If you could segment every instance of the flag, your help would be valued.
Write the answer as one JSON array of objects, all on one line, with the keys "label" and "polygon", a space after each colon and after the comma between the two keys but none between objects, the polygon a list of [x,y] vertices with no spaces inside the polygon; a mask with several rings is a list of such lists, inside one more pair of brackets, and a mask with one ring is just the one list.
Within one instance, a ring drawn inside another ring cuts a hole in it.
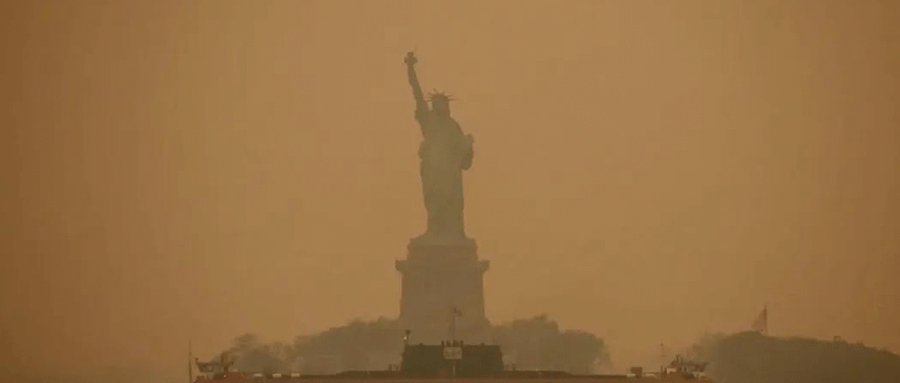
[{"label": "flag", "polygon": [[758,332],[762,334],[766,335],[768,330],[767,315],[767,308],[765,305],[763,309],[754,321],[752,325],[752,330]]}]

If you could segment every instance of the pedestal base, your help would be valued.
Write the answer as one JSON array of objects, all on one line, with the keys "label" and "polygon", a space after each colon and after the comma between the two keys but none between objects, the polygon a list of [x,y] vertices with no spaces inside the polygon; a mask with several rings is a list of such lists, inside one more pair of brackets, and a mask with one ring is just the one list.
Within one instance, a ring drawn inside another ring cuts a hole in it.
[{"label": "pedestal base", "polygon": [[396,261],[396,267],[402,276],[402,288],[400,310],[400,320],[402,328],[411,330],[410,343],[437,343],[451,338],[451,321],[453,310],[458,310],[459,315],[455,317],[455,338],[471,344],[475,343],[490,342],[490,325],[484,314],[483,276],[489,267],[488,261],[478,259],[476,243],[472,240],[438,241],[421,237],[409,242],[407,259]]}]

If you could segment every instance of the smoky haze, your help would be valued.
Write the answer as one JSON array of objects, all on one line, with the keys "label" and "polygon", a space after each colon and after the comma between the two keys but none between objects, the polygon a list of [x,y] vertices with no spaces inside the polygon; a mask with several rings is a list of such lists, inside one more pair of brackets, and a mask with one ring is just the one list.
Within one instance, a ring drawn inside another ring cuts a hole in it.
[{"label": "smoky haze", "polygon": [[477,165],[465,174],[466,228],[492,266],[485,278],[487,317],[496,323],[547,313],[563,328],[584,329],[603,338],[615,366],[657,363],[661,345],[687,347],[707,332],[744,330],[767,302],[771,334],[831,339],[834,335],[900,353],[900,204],[900,81],[900,6],[891,1],[764,1],[735,2],[529,1],[388,2],[336,1],[102,2],[98,1],[6,2],[0,6],[3,158],[0,336],[5,369],[104,377],[151,372],[182,379],[189,337],[200,356],[226,349],[236,335],[252,332],[267,340],[289,340],[353,320],[397,316],[400,280],[393,263],[425,225],[416,153],[420,139],[402,57],[416,48],[422,85],[454,94],[453,116],[476,137]]}]

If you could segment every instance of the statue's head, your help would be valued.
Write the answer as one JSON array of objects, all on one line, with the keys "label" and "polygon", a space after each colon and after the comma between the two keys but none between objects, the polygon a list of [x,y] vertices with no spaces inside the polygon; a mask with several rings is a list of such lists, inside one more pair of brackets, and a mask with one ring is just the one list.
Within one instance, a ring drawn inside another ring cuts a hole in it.
[{"label": "statue's head", "polygon": [[443,116],[450,116],[450,101],[452,101],[452,98],[442,92],[435,92],[430,94],[430,98],[432,110],[432,112],[438,115]]}]

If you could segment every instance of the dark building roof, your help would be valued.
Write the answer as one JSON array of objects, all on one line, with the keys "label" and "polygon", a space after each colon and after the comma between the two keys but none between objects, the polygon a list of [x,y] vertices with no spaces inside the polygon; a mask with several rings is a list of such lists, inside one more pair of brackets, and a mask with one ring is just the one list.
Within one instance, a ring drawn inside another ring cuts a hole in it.
[{"label": "dark building roof", "polygon": [[[496,345],[468,345],[461,342],[447,342],[439,345],[407,345],[404,350],[402,362],[400,370],[403,375],[411,377],[482,377],[499,375],[503,373],[504,369],[500,347]],[[446,350],[452,352],[455,349],[462,352],[458,359],[448,359],[445,355]]]}]

